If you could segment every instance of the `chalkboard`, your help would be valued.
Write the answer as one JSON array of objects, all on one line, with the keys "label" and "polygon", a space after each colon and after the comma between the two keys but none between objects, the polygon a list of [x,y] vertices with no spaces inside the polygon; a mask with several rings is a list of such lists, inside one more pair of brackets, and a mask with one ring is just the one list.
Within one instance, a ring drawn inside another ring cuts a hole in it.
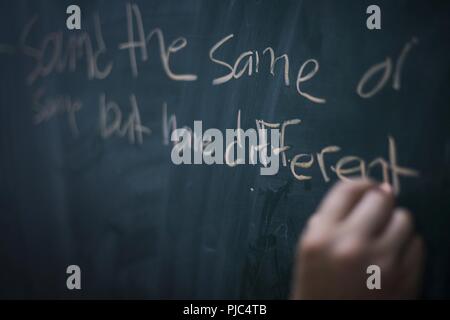
[{"label": "chalkboard", "polygon": [[[450,298],[450,57],[450,3],[442,1],[376,1],[381,10],[381,29],[368,29],[366,8],[373,3],[362,1],[117,1],[76,1],[81,10],[81,30],[68,30],[66,8],[75,1],[17,1],[0,2],[0,296],[10,298],[287,298],[290,286],[291,272],[296,242],[308,218],[332,184],[353,174],[366,175],[395,184],[399,204],[412,209],[418,229],[426,240],[427,260],[423,298]],[[174,142],[170,140],[175,128],[194,127],[194,121],[202,121],[203,129],[248,129],[263,125],[281,128],[284,147],[276,175],[261,175],[262,164],[174,164],[172,157]],[[66,286],[68,265],[78,265],[82,272],[82,290],[69,291]]]}]

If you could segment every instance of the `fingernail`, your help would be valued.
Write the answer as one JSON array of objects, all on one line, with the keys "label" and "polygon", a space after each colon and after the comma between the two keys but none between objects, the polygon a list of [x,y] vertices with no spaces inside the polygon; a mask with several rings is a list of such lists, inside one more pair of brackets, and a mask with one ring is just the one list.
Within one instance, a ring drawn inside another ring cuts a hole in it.
[{"label": "fingernail", "polygon": [[378,187],[382,190],[387,193],[393,193],[393,189],[391,185],[390,184],[385,182],[386,183],[383,183]]}]

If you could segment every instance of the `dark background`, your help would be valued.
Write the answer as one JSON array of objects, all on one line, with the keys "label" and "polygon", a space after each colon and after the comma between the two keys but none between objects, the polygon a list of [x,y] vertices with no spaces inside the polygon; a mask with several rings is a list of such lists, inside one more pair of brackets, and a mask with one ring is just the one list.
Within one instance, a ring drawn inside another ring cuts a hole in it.
[{"label": "dark background", "polygon": [[[298,234],[324,194],[337,179],[331,173],[331,183],[325,183],[316,164],[308,173],[314,178],[306,183],[295,180],[287,166],[275,176],[259,176],[259,166],[174,166],[170,158],[171,147],[162,143],[162,105],[167,102],[169,116],[176,113],[178,126],[193,126],[193,120],[202,120],[204,128],[235,128],[238,109],[242,112],[242,128],[255,128],[255,118],[275,123],[299,117],[303,124],[287,129],[288,157],[301,153],[315,153],[329,145],[339,145],[343,152],[330,156],[330,165],[344,155],[357,155],[369,161],[379,156],[387,157],[387,136],[392,135],[396,140],[400,164],[420,170],[420,178],[403,178],[399,203],[413,210],[418,228],[426,240],[428,256],[423,296],[429,298],[450,298],[450,109],[449,44],[450,6],[449,1],[376,1],[382,11],[382,30],[370,31],[365,28],[367,1],[136,1],[142,14],[146,34],[156,27],[162,28],[167,45],[179,36],[187,37],[188,45],[170,59],[174,72],[198,74],[196,82],[177,82],[169,79],[162,68],[157,41],[149,43],[149,61],[139,63],[139,77],[132,78],[127,50],[118,50],[118,45],[127,40],[126,1],[11,1],[1,0],[0,5],[0,43],[11,45],[0,50],[0,298],[287,298],[294,250]],[[107,52],[99,61],[114,60],[113,70],[107,80],[87,79],[85,58],[80,58],[75,72],[53,73],[28,85],[26,79],[36,63],[20,45],[20,37],[25,25],[37,14],[37,19],[26,42],[38,48],[48,33],[63,31],[65,47],[71,34],[87,32],[94,38],[93,13],[99,13]],[[285,86],[278,66],[274,77],[269,73],[267,60],[261,61],[259,73],[215,86],[210,82],[227,71],[209,60],[208,52],[215,43],[232,32],[235,36],[216,55],[232,64],[243,51],[272,47],[278,55],[288,53],[290,61],[290,87]],[[125,116],[129,114],[129,94],[136,94],[143,124],[152,130],[141,145],[131,145],[127,139],[115,136],[103,140],[99,132],[99,97],[101,93],[120,104]],[[372,99],[362,99],[355,92],[357,83],[368,68],[390,56],[395,62],[403,47],[414,36],[421,42],[410,51],[403,68],[401,91],[392,90],[392,80]],[[78,137],[71,132],[65,112],[37,125],[32,122],[37,110],[32,97],[40,90],[45,90],[45,97],[69,95],[82,101],[82,109],[77,113]],[[295,80],[301,64],[312,57],[320,62],[320,72],[304,86],[305,91],[327,99],[327,104],[314,104],[298,94],[295,88]],[[82,31],[66,31],[66,6],[73,3],[80,5],[82,12]],[[66,266],[78,264],[82,271],[82,291],[66,290]]]}]

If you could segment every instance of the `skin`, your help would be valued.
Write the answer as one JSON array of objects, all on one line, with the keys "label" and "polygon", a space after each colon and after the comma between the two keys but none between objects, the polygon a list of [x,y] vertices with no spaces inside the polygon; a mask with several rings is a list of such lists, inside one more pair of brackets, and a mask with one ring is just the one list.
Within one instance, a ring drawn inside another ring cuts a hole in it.
[{"label": "skin", "polygon": [[[407,209],[395,207],[395,198],[392,188],[387,184],[380,185],[368,180],[337,183],[323,200],[316,212],[310,219],[298,243],[291,298],[296,299],[412,299],[417,298],[424,262],[424,247],[422,239],[415,232],[411,213]],[[368,265],[378,265],[381,270],[381,290],[368,290],[366,283],[369,276],[366,272]]]}]

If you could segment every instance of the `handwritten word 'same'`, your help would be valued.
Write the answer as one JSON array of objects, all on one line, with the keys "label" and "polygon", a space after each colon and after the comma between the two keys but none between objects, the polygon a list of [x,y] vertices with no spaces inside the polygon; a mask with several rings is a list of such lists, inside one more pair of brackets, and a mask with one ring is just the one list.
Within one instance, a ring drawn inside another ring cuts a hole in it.
[{"label": "handwritten word 'same'", "polygon": [[72,30],[80,30],[81,28],[81,10],[79,6],[75,5],[69,5],[66,10],[66,12],[69,16],[67,17],[66,24],[67,29]]}]

